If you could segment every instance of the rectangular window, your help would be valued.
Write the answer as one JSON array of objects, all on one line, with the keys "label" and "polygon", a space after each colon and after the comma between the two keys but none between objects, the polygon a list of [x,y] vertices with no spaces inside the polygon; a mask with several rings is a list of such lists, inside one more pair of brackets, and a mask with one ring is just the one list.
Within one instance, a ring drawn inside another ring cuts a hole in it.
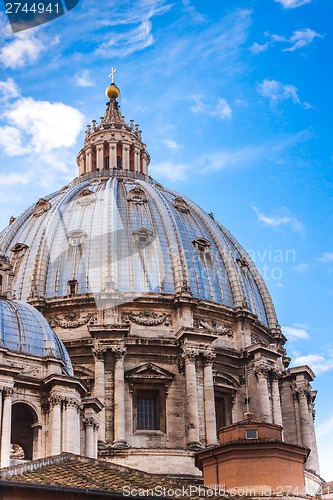
[{"label": "rectangular window", "polygon": [[256,429],[247,429],[246,432],[246,439],[256,439],[258,438],[258,434]]},{"label": "rectangular window", "polygon": [[138,419],[138,430],[157,430],[157,403],[156,399],[138,399],[137,403]]},{"label": "rectangular window", "polygon": [[161,406],[161,391],[157,389],[152,390],[138,389],[135,391],[134,408],[134,431],[146,431],[161,430],[165,432],[165,427],[164,420],[165,422],[164,412],[160,409],[163,408],[163,403]]}]

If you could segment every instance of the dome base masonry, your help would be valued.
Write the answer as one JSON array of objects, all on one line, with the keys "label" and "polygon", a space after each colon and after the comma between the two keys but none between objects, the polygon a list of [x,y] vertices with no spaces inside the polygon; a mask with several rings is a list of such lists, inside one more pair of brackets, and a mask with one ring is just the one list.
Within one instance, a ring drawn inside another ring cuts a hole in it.
[{"label": "dome base masonry", "polygon": [[[113,83],[105,90],[109,101],[99,124],[95,120],[87,127],[84,145],[77,157],[78,177],[58,192],[41,198],[0,233],[0,268],[2,300],[0,370],[9,365],[7,360],[24,355],[37,357],[41,366],[48,357],[44,342],[60,337],[63,347],[62,355],[55,356],[56,363],[73,367],[73,372],[59,373],[61,384],[53,380],[46,403],[20,388],[20,371],[6,375],[13,409],[20,404],[33,405],[40,431],[25,459],[38,458],[67,451],[154,473],[201,475],[197,455],[206,459],[204,470],[214,454],[224,460],[221,433],[244,419],[244,413],[252,416],[245,421],[266,423],[265,429],[278,429],[279,452],[297,456],[297,474],[312,484],[320,484],[318,460],[313,416],[316,393],[312,388],[313,373],[308,366],[290,368],[282,334],[271,298],[263,279],[248,254],[223,225],[189,199],[166,188],[149,176],[150,157],[138,125],[124,120],[118,101],[120,89]],[[75,437],[61,437],[55,420],[72,422]],[[5,441],[6,465],[11,461],[8,445],[25,447],[18,433],[12,432],[14,442]],[[64,403],[70,387],[74,387],[76,404]],[[31,316],[20,314],[21,307],[40,310]],[[77,413],[75,405],[84,403],[85,411]],[[28,332],[25,341],[18,337],[18,331]],[[250,453],[269,447],[257,444]],[[46,430],[51,438],[51,446],[43,437]],[[14,418],[4,426],[16,428]],[[17,306],[13,299],[30,304]],[[211,455],[204,450],[219,449]],[[40,327],[49,333],[42,336]]]}]

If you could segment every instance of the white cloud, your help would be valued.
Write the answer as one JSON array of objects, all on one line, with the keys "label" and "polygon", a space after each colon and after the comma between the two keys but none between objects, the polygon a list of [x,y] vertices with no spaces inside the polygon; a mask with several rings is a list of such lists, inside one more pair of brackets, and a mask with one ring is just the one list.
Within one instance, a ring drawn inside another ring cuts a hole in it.
[{"label": "white cloud", "polygon": [[160,176],[166,179],[176,181],[186,180],[189,166],[185,164],[176,163],[168,162],[162,162],[156,163],[151,165],[151,171],[154,178]]},{"label": "white cloud", "polygon": [[296,325],[292,327],[286,326],[282,326],[282,330],[287,339],[288,340],[292,341],[293,340],[305,339],[309,338],[309,333],[303,328],[298,327],[298,325]]},{"label": "white cloud", "polygon": [[0,145],[3,149],[4,154],[8,156],[19,156],[30,152],[30,148],[22,144],[23,139],[21,133],[17,128],[9,126],[0,127]]},{"label": "white cloud", "polygon": [[168,139],[170,140],[164,140],[165,145],[172,151],[175,151],[181,149],[181,145],[179,145],[176,141],[172,140]]},{"label": "white cloud", "polygon": [[227,118],[231,118],[232,114],[232,109],[229,103],[223,98],[219,98],[215,105],[204,103],[202,95],[194,96],[191,99],[195,102],[191,108],[192,113],[203,113],[207,115],[217,117],[223,119]]},{"label": "white cloud", "polygon": [[292,362],[292,366],[299,366],[308,365],[314,372],[317,375],[324,373],[333,369],[333,354],[329,352],[326,356],[319,354],[311,354],[304,355],[299,355],[294,358]]},{"label": "white cloud", "polygon": [[296,8],[306,4],[308,4],[313,0],[275,0],[275,2],[277,2],[281,4],[285,9]]},{"label": "white cloud", "polygon": [[0,94],[2,94],[0,100],[5,102],[9,100],[17,97],[20,95],[20,91],[18,87],[12,78],[8,78],[7,81],[0,81]]},{"label": "white cloud", "polygon": [[284,84],[278,81],[265,79],[262,83],[258,85],[257,89],[259,94],[264,97],[268,99],[273,106],[277,105],[280,102],[291,100],[295,104],[301,105],[305,108],[311,108],[312,106],[306,102],[302,102],[299,97],[297,88],[293,85]]},{"label": "white cloud", "polygon": [[53,103],[46,101],[37,101],[31,98],[21,98],[13,103],[3,114],[11,127],[15,127],[21,134],[25,134],[29,145],[36,153],[47,152],[53,149],[62,148],[68,148],[74,145],[78,135],[83,125],[83,116],[77,109],[59,102]]},{"label": "white cloud", "polygon": [[311,267],[307,264],[305,263],[301,263],[298,265],[293,267],[292,269],[297,272],[299,273],[303,273],[307,272],[310,268]]},{"label": "white cloud", "polygon": [[333,261],[333,252],[324,252],[321,257],[317,258],[317,261],[321,263],[332,263]]},{"label": "white cloud", "polygon": [[254,54],[258,54],[263,52],[267,50],[271,44],[270,42],[267,42],[263,44],[259,44],[256,42],[250,46],[250,51]]},{"label": "white cloud", "polygon": [[142,21],[137,27],[122,33],[116,33],[105,43],[101,44],[97,50],[97,54],[108,58],[113,55],[117,55],[117,57],[125,57],[135,52],[140,51],[148,47],[154,43],[154,39],[151,32],[152,28],[152,24],[149,19]]},{"label": "white cloud", "polygon": [[292,45],[292,46],[283,50],[286,51],[294,51],[304,47],[308,45],[317,37],[323,38],[323,36],[318,33],[317,32],[307,28],[301,30],[295,31],[289,40],[289,43],[293,44]]},{"label": "white cloud", "polygon": [[257,216],[259,221],[268,226],[272,228],[278,228],[283,226],[288,227],[292,230],[300,234],[304,234],[304,226],[296,217],[292,216],[286,208],[281,209],[279,214],[274,216],[270,216],[266,215],[261,212],[253,205],[253,209]]},{"label": "white cloud", "polygon": [[85,69],[75,75],[75,84],[79,87],[93,87],[95,84],[91,77],[89,70]]},{"label": "white cloud", "polygon": [[36,62],[41,52],[48,48],[38,39],[29,33],[20,33],[16,35],[14,40],[3,47],[0,52],[0,62],[7,68],[20,68],[28,64]]},{"label": "white cloud", "polygon": [[256,42],[251,45],[249,50],[256,55],[267,50],[271,46],[275,45],[277,43],[282,43],[290,45],[282,50],[285,52],[293,52],[302,48],[312,43],[315,38],[325,38],[315,31],[308,28],[304,28],[293,32],[292,36],[290,38],[286,38],[277,34],[270,34],[266,32],[265,36],[270,38],[270,41],[260,44]]}]

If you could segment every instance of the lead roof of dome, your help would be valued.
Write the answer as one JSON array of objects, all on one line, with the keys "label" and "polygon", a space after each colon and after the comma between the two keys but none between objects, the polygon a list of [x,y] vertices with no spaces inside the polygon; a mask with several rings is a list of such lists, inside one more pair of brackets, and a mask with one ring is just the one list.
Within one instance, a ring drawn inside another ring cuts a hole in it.
[{"label": "lead roof of dome", "polygon": [[[24,243],[26,247],[18,251],[16,274],[13,285],[17,298],[25,300],[30,297],[49,299],[68,296],[69,281],[77,280],[77,294],[98,293],[113,288],[122,292],[134,292],[140,295],[151,293],[174,294],[185,289],[190,291],[194,297],[218,303],[231,308],[239,307],[250,311],[266,326],[276,327],[274,307],[261,276],[245,251],[227,230],[192,201],[149,180],[126,178],[116,174],[108,178],[88,180],[79,179],[68,187],[46,198],[50,205],[45,211],[36,211],[36,207],[31,207],[0,235],[0,244],[5,253],[15,256],[15,244]],[[145,240],[147,244],[140,244],[140,236]]]},{"label": "lead roof of dome", "polygon": [[63,361],[65,365],[65,370],[69,375],[73,374],[72,365],[67,351],[63,343],[51,328],[45,319],[39,311],[30,305],[19,301],[10,301],[0,297],[0,346],[11,351],[17,352],[21,354],[37,356],[42,358],[49,357],[53,357]]}]

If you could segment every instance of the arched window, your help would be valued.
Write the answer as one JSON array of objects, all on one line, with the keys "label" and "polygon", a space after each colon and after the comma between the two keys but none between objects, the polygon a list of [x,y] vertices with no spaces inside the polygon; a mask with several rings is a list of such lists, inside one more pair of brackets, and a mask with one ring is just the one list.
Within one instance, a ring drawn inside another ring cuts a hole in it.
[{"label": "arched window", "polygon": [[11,458],[15,460],[31,460],[37,457],[37,429],[35,425],[38,420],[35,410],[29,404],[17,402],[12,405],[12,418],[11,441],[12,447]]}]

